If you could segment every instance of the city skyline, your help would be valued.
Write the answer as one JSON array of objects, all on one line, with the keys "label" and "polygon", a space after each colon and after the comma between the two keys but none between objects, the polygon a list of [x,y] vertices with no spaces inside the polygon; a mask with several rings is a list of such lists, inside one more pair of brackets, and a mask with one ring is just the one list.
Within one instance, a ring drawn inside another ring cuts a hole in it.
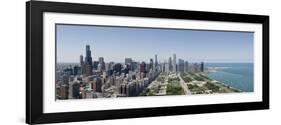
[{"label": "city skyline", "polygon": [[192,62],[198,62],[202,61],[207,62],[245,62],[249,63],[253,62],[253,33],[247,32],[234,32],[212,31],[185,30],[171,29],[159,29],[139,28],[117,27],[91,26],[63,25],[57,25],[57,63],[79,63],[79,55],[85,55],[84,47],[89,44],[92,49],[92,60],[98,60],[99,57],[103,57],[106,62],[124,62],[125,58],[131,58],[135,61],[142,62],[142,61],[149,62],[150,58],[154,58],[155,54],[158,56],[158,61],[162,62],[166,61],[175,54],[180,58]]},{"label": "city skyline", "polygon": [[242,92],[242,90],[231,87],[221,82],[212,79],[208,76],[213,72],[217,72],[217,69],[205,68],[204,62],[198,63],[190,63],[179,58],[177,63],[177,59],[176,54],[173,54],[173,59],[169,58],[169,62],[162,63],[158,63],[158,57],[156,54],[154,61],[150,58],[150,63],[146,64],[145,62],[138,63],[133,61],[132,58],[126,58],[124,64],[118,63],[105,63],[103,57],[100,57],[98,61],[93,61],[92,58],[90,45],[86,45],[85,50],[86,56],[80,55],[80,64],[73,66],[69,64],[60,64],[56,65],[56,99],[74,99],[97,98],[112,98],[125,97],[148,96],[178,95],[206,94],[219,93],[225,93]]}]

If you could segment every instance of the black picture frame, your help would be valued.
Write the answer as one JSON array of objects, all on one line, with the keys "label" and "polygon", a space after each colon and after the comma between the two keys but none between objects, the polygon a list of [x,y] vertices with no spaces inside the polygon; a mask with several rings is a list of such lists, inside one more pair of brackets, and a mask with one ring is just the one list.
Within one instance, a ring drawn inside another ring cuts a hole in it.
[{"label": "black picture frame", "polygon": [[[131,118],[143,117],[164,116],[172,115],[195,114],[202,113],[225,112],[250,110],[269,109],[269,16],[261,15],[234,14],[226,13],[190,11],[179,10],[157,9],[147,8],[129,7],[113,6],[67,3],[58,2],[28,1],[26,4],[26,123],[31,124],[67,122],[110,119]],[[152,108],[128,109],[97,111],[65,112],[66,113],[43,113],[43,76],[44,72],[43,67],[43,12],[55,12],[66,13],[87,14],[110,15],[156,18],[185,19],[211,21],[236,22],[262,24],[262,48],[263,52],[262,57],[262,71],[263,69],[262,78],[262,102],[249,102],[239,103],[219,104],[198,105],[182,106],[162,107]]]}]

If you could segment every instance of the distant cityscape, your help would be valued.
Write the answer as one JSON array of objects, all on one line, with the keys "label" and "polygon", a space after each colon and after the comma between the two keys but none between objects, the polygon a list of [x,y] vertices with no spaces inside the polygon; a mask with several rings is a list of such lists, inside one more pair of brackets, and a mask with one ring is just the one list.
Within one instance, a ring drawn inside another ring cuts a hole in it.
[{"label": "distant cityscape", "polygon": [[80,59],[80,63],[56,63],[56,99],[60,100],[67,99],[105,98],[131,97],[144,96],[152,96],[175,95],[209,94],[218,93],[242,92],[242,90],[237,89],[215,80],[211,79],[207,74],[210,70],[206,68],[204,62],[191,63],[184,59],[178,58],[176,54],[171,55],[171,57],[167,57],[167,61],[159,62],[157,58],[157,54],[153,55],[149,60],[136,61],[132,58],[124,58],[124,62],[105,62],[103,57],[99,57],[98,60],[93,60],[93,56],[98,56],[92,53],[90,45],[86,45],[85,50],[85,55],[81,54],[76,60]]}]

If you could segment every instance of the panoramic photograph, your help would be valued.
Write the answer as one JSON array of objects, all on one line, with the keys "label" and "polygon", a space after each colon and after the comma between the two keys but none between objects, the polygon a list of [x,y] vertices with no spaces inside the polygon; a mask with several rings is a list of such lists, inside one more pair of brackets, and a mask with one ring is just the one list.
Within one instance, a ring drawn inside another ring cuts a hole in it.
[{"label": "panoramic photograph", "polygon": [[174,96],[178,95],[185,96],[192,96],[206,94],[210,95],[215,94],[228,94],[237,93],[254,92],[253,72],[254,68],[253,59],[253,32],[221,31],[160,28],[108,26],[84,25],[56,24],[56,63],[55,84],[56,100],[81,99],[112,98],[135,97],[158,96]]}]

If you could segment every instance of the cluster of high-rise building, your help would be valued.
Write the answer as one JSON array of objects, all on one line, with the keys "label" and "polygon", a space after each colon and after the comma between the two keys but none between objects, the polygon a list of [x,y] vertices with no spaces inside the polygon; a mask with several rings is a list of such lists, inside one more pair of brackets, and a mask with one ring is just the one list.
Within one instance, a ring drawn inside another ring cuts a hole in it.
[{"label": "cluster of high-rise building", "polygon": [[92,98],[96,98],[119,97],[123,97],[138,96],[150,83],[156,79],[161,72],[204,72],[204,63],[189,63],[179,58],[177,62],[176,54],[175,54],[166,61],[162,63],[157,61],[157,55],[155,55],[154,59],[152,58],[147,61],[139,62],[135,61],[131,58],[125,58],[124,63],[110,62],[105,62],[103,57],[99,57],[98,60],[93,60],[90,47],[89,45],[86,45],[86,56],[80,55],[80,64],[57,64],[56,71],[56,99],[71,99]]},{"label": "cluster of high-rise building", "polygon": [[182,59],[178,59],[178,63],[177,60],[176,54],[173,54],[173,60],[172,57],[169,57],[168,61],[164,61],[160,66],[161,66],[161,71],[164,72],[181,72],[179,73],[186,72],[204,72],[204,62],[198,63],[189,63],[189,62]]}]

